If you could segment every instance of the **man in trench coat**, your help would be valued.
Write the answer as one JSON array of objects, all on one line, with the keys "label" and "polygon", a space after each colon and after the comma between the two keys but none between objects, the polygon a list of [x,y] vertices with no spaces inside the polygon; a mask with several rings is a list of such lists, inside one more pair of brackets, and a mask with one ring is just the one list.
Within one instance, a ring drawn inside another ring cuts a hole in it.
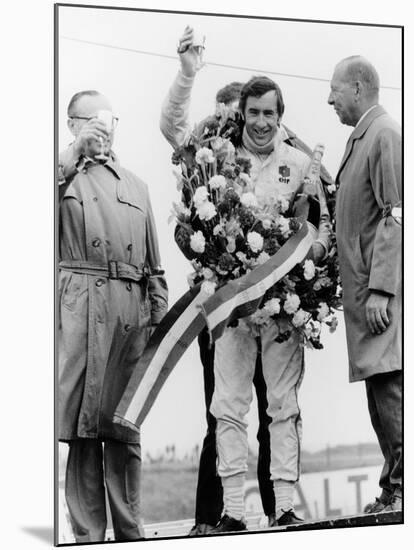
[{"label": "man in trench coat", "polygon": [[402,363],[401,351],[402,337],[402,318],[401,287],[402,277],[401,254],[401,132],[399,127],[378,103],[379,91],[379,78],[374,66],[359,55],[343,59],[336,67],[332,79],[328,103],[333,106],[342,123],[353,127],[337,176],[336,230],[342,286],[351,382],[365,380],[370,418],[385,460],[380,478],[381,496],[365,508],[367,512],[402,510]]},{"label": "man in trench coat", "polygon": [[[66,474],[66,497],[76,542],[104,541],[107,522],[105,488],[107,492],[116,541],[143,538],[139,506],[141,455],[139,434],[112,422],[113,413],[150,335],[151,327],[159,322],[167,309],[167,286],[161,270],[156,231],[147,187],[142,181],[121,166],[111,149],[116,119],[112,116],[111,131],[96,117],[98,110],[112,111],[109,101],[98,92],[88,91],[75,94],[68,107],[68,125],[76,140],[59,158],[59,305],[58,418],[59,440],[70,444]],[[108,159],[97,160],[102,148]]]}]

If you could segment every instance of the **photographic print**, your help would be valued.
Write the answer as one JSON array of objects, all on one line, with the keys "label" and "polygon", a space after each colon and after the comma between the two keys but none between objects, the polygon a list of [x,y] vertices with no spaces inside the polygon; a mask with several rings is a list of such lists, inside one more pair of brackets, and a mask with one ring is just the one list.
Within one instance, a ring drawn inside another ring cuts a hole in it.
[{"label": "photographic print", "polygon": [[60,545],[110,541],[132,541],[265,533],[284,538],[286,532],[403,523],[402,440],[402,152],[401,147],[403,26],[287,19],[219,13],[212,14],[59,4],[55,5],[56,242],[56,488],[55,544]]}]

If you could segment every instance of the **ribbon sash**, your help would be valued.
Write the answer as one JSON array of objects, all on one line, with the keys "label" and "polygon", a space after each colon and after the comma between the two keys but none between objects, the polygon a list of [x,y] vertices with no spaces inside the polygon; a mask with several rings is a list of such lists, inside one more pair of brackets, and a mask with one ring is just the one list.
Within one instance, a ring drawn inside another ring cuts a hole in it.
[{"label": "ribbon sash", "polygon": [[207,323],[213,341],[217,340],[230,322],[254,313],[259,307],[266,291],[281,279],[298,263],[304,259],[313,242],[312,234],[306,221],[297,233],[291,237],[269,260],[246,275],[228,283],[210,297],[201,292],[201,283],[195,286],[179,299],[162,320],[151,337],[131,377],[114,415],[113,421],[137,431],[150,410],[163,385],[185,351]]}]

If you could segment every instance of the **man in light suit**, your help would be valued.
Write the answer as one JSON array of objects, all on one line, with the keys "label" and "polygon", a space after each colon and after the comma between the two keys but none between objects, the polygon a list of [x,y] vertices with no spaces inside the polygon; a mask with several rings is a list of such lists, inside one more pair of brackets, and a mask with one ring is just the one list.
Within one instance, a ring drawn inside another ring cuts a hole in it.
[{"label": "man in light suit", "polygon": [[337,176],[336,229],[341,276],[343,285],[343,300],[346,328],[351,382],[365,380],[370,418],[385,460],[379,483],[382,490],[381,495],[366,508],[367,512],[402,510],[402,423],[401,298],[401,156],[401,132],[399,127],[379,104],[379,77],[371,63],[359,55],[343,59],[336,67],[332,79],[328,103],[333,106],[342,123],[353,127]]}]

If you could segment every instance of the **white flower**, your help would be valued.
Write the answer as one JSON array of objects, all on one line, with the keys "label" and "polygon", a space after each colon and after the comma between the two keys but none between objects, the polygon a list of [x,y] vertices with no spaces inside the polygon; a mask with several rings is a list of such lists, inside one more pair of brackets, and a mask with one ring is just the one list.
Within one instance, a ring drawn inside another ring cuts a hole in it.
[{"label": "white flower", "polygon": [[309,259],[305,260],[303,268],[304,270],[304,276],[305,280],[311,280],[315,275],[315,266],[313,261]]},{"label": "white flower", "polygon": [[257,252],[261,250],[263,247],[263,238],[259,233],[252,231],[254,232],[249,232],[247,235],[247,241],[250,248],[253,252]]},{"label": "white flower", "polygon": [[218,224],[213,228],[213,235],[216,236],[221,233],[222,233],[224,229],[222,223]]},{"label": "white flower", "polygon": [[204,202],[197,206],[197,213],[200,219],[200,220],[204,220],[208,221],[213,218],[216,214],[216,209],[213,203],[209,201],[204,201]]},{"label": "white flower", "polygon": [[255,312],[249,316],[249,321],[257,325],[261,325],[266,324],[269,320],[269,315],[262,309],[260,309]]},{"label": "white flower", "polygon": [[283,217],[280,217],[278,220],[278,226],[283,236],[283,237],[287,238],[290,235],[291,231],[290,227],[289,220]]},{"label": "white flower", "polygon": [[177,218],[178,219],[184,219],[184,221],[186,221],[190,218],[191,214],[191,210],[185,207],[185,206],[182,202],[178,203],[174,202],[171,211],[171,213],[168,219],[168,223]]},{"label": "white flower", "polygon": [[229,219],[225,224],[226,234],[230,236],[235,237],[240,234],[242,234],[240,223],[234,218]]},{"label": "white flower", "polygon": [[336,188],[335,184],[328,185],[326,189],[329,194],[332,194],[336,192]]},{"label": "white flower", "polygon": [[200,231],[196,231],[190,238],[190,246],[193,251],[197,253],[203,253],[205,249],[205,239],[203,233]]},{"label": "white flower", "polygon": [[270,259],[270,255],[267,252],[263,251],[262,251],[258,257],[257,260],[259,265],[261,265],[263,264]]},{"label": "white flower", "polygon": [[262,224],[264,229],[270,229],[272,224],[272,221],[268,218],[266,218],[262,220]]},{"label": "white flower", "polygon": [[276,199],[275,202],[278,209],[281,213],[282,213],[286,212],[289,208],[289,201],[284,197],[279,195]]},{"label": "white flower", "polygon": [[203,268],[202,273],[202,275],[206,281],[207,280],[211,279],[214,277],[214,273],[210,268],[206,267],[207,268]]},{"label": "white flower", "polygon": [[214,294],[216,286],[216,283],[209,281],[204,281],[201,285],[201,289],[199,290],[205,294],[210,296],[210,295]]},{"label": "white flower", "polygon": [[212,150],[206,147],[202,147],[196,152],[195,159],[198,164],[209,163],[213,163],[215,159]]},{"label": "white flower", "polygon": [[276,298],[272,298],[266,302],[263,309],[267,312],[270,316],[278,314],[280,311],[280,299]]},{"label": "white flower", "polygon": [[295,313],[298,309],[300,304],[300,298],[295,294],[289,293],[284,303],[283,307],[286,313],[291,314]]},{"label": "white flower", "polygon": [[292,319],[292,324],[297,328],[304,325],[308,319],[310,314],[302,309],[299,309],[294,315]]},{"label": "white flower", "polygon": [[220,137],[216,137],[216,139],[211,142],[211,145],[214,151],[218,151],[219,150],[224,146],[225,142],[225,141],[222,137],[218,136]]},{"label": "white flower", "polygon": [[317,310],[319,312],[317,318],[320,322],[321,321],[327,317],[330,313],[330,311],[328,305],[324,302],[320,302],[318,307]]},{"label": "white flower", "polygon": [[258,206],[258,202],[256,197],[252,192],[248,192],[242,194],[240,199],[242,204],[247,207],[256,207]]},{"label": "white flower", "polygon": [[185,206],[183,202],[178,202],[180,203],[173,203],[173,209],[177,215],[181,215],[185,217],[187,217],[191,215],[191,210]]},{"label": "white flower", "polygon": [[236,244],[235,239],[234,237],[228,236],[227,239],[227,243],[226,248],[227,252],[231,253],[235,252],[236,248]]},{"label": "white flower", "polygon": [[204,202],[208,199],[209,194],[207,189],[205,186],[201,186],[196,189],[196,190],[194,194],[193,201],[196,207],[198,207]]},{"label": "white flower", "polygon": [[226,187],[226,179],[224,176],[220,175],[216,175],[211,178],[210,177],[209,184],[211,189],[225,189]]},{"label": "white flower", "polygon": [[249,175],[243,172],[242,171],[239,175],[240,180],[247,186],[251,186],[252,185],[252,181]]}]

